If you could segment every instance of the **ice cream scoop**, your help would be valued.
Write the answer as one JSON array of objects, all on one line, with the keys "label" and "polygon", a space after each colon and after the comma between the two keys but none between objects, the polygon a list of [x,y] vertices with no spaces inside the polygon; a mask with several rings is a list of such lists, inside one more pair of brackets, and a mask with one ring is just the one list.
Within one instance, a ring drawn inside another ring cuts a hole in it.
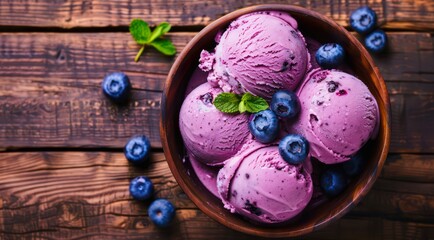
[{"label": "ice cream scoop", "polygon": [[193,90],[185,99],[181,107],[179,118],[179,125],[181,134],[185,145],[188,151],[204,163],[210,165],[221,165],[223,161],[233,156],[241,147],[249,134],[248,125],[248,114],[227,114],[220,111],[213,106],[213,101],[222,89],[212,87],[209,83],[204,83]]},{"label": "ice cream scoop", "polygon": [[281,223],[289,220],[301,212],[309,202],[311,198],[313,190],[310,174],[305,171],[302,165],[293,165],[289,164],[282,159],[279,153],[277,145],[266,145],[255,142],[251,142],[242,148],[242,150],[235,156],[227,161],[224,166],[219,172],[217,178],[217,188],[225,207],[231,211],[246,217],[253,222],[266,224]]},{"label": "ice cream scoop", "polygon": [[233,21],[221,36],[214,53],[202,50],[199,67],[209,73],[208,80],[212,86],[219,87],[226,92],[244,93],[249,92],[258,96],[270,99],[274,92],[280,89],[293,90],[302,79],[309,65],[309,56],[303,36],[297,29],[297,22],[287,13],[273,11],[275,12],[257,12],[245,15]]},{"label": "ice cream scoop", "polygon": [[298,118],[292,126],[293,131],[303,135],[310,142],[310,155],[327,164],[332,164],[342,162],[348,160],[370,139],[377,135],[379,123],[379,109],[376,101],[366,85],[359,79],[349,74],[340,71],[316,69],[308,75],[297,92],[301,105],[301,110]]}]

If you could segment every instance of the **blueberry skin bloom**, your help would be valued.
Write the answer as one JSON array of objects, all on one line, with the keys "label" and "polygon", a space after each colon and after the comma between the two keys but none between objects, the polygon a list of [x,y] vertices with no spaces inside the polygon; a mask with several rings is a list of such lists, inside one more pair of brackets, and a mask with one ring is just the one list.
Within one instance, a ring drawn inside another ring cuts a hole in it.
[{"label": "blueberry skin bloom", "polygon": [[376,30],[365,37],[365,45],[368,50],[374,53],[378,53],[384,51],[386,47],[387,43],[387,37],[385,32],[381,30]]},{"label": "blueberry skin bloom", "polygon": [[343,48],[340,44],[334,43],[329,43],[322,45],[317,51],[315,55],[315,57],[317,62],[322,68],[329,69],[335,68],[339,66],[343,61],[345,57],[345,53]]},{"label": "blueberry skin bloom", "polygon": [[291,164],[299,164],[303,162],[307,157],[309,149],[309,144],[308,142],[303,136],[295,134],[289,134],[282,139],[279,144],[279,152],[283,159],[287,162]]},{"label": "blueberry skin bloom", "polygon": [[151,220],[157,227],[161,227],[163,228],[169,226],[172,220],[175,215],[175,208],[171,202],[165,199],[156,199],[156,200],[152,202],[148,209],[148,214]]},{"label": "blueberry skin bloom", "polygon": [[118,103],[126,101],[130,92],[131,88],[131,84],[129,80],[128,76],[121,72],[113,72],[115,73],[108,74],[103,80],[102,85],[103,93],[109,98],[113,101]]},{"label": "blueberry skin bloom", "polygon": [[256,139],[258,141],[262,143],[269,143],[273,141],[277,137],[279,130],[279,126],[277,117],[275,113],[268,109],[256,113],[251,115],[248,126],[251,133]]},{"label": "blueberry skin bloom", "polygon": [[139,165],[144,165],[149,162],[150,157],[151,147],[150,142],[147,137],[142,135],[143,136],[137,136],[130,139],[127,143],[124,148],[124,153],[127,160],[134,164]]},{"label": "blueberry skin bloom", "polygon": [[375,12],[370,8],[366,6],[357,9],[353,12],[351,13],[350,18],[350,26],[357,32],[361,34],[365,34],[369,33],[376,27],[377,21],[377,16]]},{"label": "blueberry skin bloom", "polygon": [[141,176],[134,178],[130,183],[129,190],[132,197],[137,200],[146,200],[151,198],[153,194],[154,190],[153,184],[151,180],[147,177],[143,176]]},{"label": "blueberry skin bloom", "polygon": [[294,92],[290,91],[282,90],[278,90],[273,96],[271,102],[270,107],[274,113],[278,116],[282,118],[291,118],[297,115],[300,109],[300,106],[298,98]]},{"label": "blueberry skin bloom", "polygon": [[325,194],[331,197],[335,196],[342,192],[346,186],[346,182],[347,182],[345,177],[340,171],[333,169],[328,169],[322,173],[320,177],[320,185]]}]

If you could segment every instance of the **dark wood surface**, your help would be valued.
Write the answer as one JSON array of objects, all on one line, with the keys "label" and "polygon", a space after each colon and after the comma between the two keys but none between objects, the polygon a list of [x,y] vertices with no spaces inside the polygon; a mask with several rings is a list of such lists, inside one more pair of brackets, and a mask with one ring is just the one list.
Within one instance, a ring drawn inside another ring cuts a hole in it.
[{"label": "dark wood surface", "polygon": [[[137,64],[133,60],[139,48],[129,35],[127,26],[131,18],[138,17],[153,23],[168,21],[176,27],[169,36],[175,44],[179,53],[186,44],[204,25],[233,10],[258,3],[283,3],[287,1],[124,1],[2,1],[0,5],[0,148],[0,217],[0,239],[116,238],[159,239],[251,239],[250,236],[234,232],[215,222],[199,211],[179,187],[170,172],[161,149],[158,125],[161,93],[166,76],[175,58],[165,57],[149,49]],[[429,0],[405,1],[376,1],[370,5],[378,12],[380,22],[387,31],[390,41],[389,53],[373,57],[386,81],[390,96],[392,115],[392,135],[390,152],[380,177],[364,200],[346,216],[329,226],[304,238],[309,239],[434,239],[434,64],[434,2]],[[177,217],[170,229],[161,231],[153,226],[146,213],[147,203],[141,204],[131,199],[128,192],[129,180],[138,175],[149,175],[154,182],[157,190],[156,196],[170,199],[177,207]],[[128,73],[133,84],[132,100],[128,106],[118,107],[103,98],[100,88],[101,80],[107,72],[120,70]],[[134,168],[126,162],[121,149],[129,137],[141,132],[150,137],[154,151],[152,163],[147,169]],[[293,3],[324,13],[346,27],[349,13],[366,1],[297,1]]]}]

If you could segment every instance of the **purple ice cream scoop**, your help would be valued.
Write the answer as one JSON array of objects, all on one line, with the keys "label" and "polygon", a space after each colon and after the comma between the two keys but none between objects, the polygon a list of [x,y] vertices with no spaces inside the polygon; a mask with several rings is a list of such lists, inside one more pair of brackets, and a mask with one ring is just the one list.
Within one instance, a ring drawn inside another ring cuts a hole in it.
[{"label": "purple ice cream scoop", "polygon": [[290,220],[302,211],[310,201],[313,191],[312,181],[309,173],[304,170],[303,165],[293,165],[289,164],[282,159],[279,153],[277,145],[264,145],[257,142],[251,142],[246,144],[238,154],[227,161],[224,166],[219,172],[217,178],[217,188],[225,207],[234,213],[237,213],[256,223],[265,224],[274,224],[284,222]]},{"label": "purple ice cream scoop", "polygon": [[350,159],[369,139],[373,138],[377,135],[379,124],[379,109],[375,98],[371,93],[366,85],[359,79],[351,75],[340,71],[316,69],[309,73],[297,92],[301,106],[301,110],[297,120],[291,127],[293,131],[302,135],[310,142],[310,155],[327,164],[332,164],[342,162]]},{"label": "purple ice cream scoop", "polygon": [[248,92],[270,100],[274,92],[279,89],[294,90],[302,79],[309,66],[309,56],[303,36],[297,29],[297,23],[288,13],[272,11],[273,12],[257,12],[245,15],[233,21],[220,37],[214,53],[202,50],[199,67],[208,73],[208,82],[213,86],[222,88],[224,92],[230,92],[241,93]]},{"label": "purple ice cream scoop", "polygon": [[208,165],[221,165],[224,161],[237,153],[249,135],[248,124],[248,114],[227,114],[220,111],[213,106],[213,101],[218,94],[222,92],[221,89],[212,87],[209,83],[204,83],[196,88],[185,98],[180,110],[179,119],[179,125],[181,134],[186,148],[192,154],[199,160]]}]

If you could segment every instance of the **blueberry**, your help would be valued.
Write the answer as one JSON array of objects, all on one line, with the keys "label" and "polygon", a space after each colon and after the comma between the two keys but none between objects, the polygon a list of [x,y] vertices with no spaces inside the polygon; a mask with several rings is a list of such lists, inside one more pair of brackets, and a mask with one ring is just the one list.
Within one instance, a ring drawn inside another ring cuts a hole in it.
[{"label": "blueberry", "polygon": [[320,179],[320,185],[325,194],[331,197],[335,196],[342,192],[344,189],[346,185],[346,179],[343,173],[340,171],[336,169],[327,169],[321,174]]},{"label": "blueberry", "polygon": [[137,136],[130,139],[127,143],[124,148],[124,153],[126,158],[132,163],[138,165],[144,165],[149,162],[150,157],[151,147],[150,143],[147,137],[142,135],[143,136]]},{"label": "blueberry", "polygon": [[353,177],[359,174],[362,170],[364,166],[364,160],[363,156],[359,153],[351,157],[351,159],[342,163],[342,167],[346,175]]},{"label": "blueberry", "polygon": [[148,177],[140,176],[135,178],[130,182],[129,190],[132,197],[137,200],[146,200],[151,198],[154,191],[153,184],[151,180]]},{"label": "blueberry", "polygon": [[334,43],[329,43],[322,45],[317,51],[315,55],[316,60],[319,65],[323,68],[328,69],[336,68],[337,67],[343,62],[345,55],[344,49],[343,48],[340,44]]},{"label": "blueberry", "polygon": [[273,112],[278,116],[284,118],[291,118],[297,115],[300,109],[299,101],[298,98],[294,92],[284,90],[280,90],[276,92],[275,92],[272,98],[271,103],[270,105]]},{"label": "blueberry", "polygon": [[166,227],[169,225],[173,218],[175,214],[175,209],[171,202],[165,199],[156,199],[156,200],[152,202],[148,209],[148,213],[151,220],[157,227]]},{"label": "blueberry", "polygon": [[370,8],[366,6],[357,9],[353,12],[351,13],[350,18],[350,26],[357,32],[361,34],[365,34],[369,33],[376,27],[377,17],[375,12]]},{"label": "blueberry", "polygon": [[279,130],[278,120],[276,115],[272,110],[267,109],[251,115],[248,126],[250,131],[257,141],[264,143],[268,143],[273,141],[277,137]]},{"label": "blueberry", "polygon": [[282,139],[279,144],[279,152],[283,159],[287,162],[291,164],[298,164],[303,162],[307,157],[309,149],[309,144],[308,142],[303,136],[295,134],[289,134]]},{"label": "blueberry", "polygon": [[387,37],[384,31],[380,30],[376,30],[365,37],[365,45],[368,50],[372,52],[377,53],[382,52],[386,47],[387,41]]},{"label": "blueberry", "polygon": [[116,102],[123,102],[127,100],[131,87],[131,85],[128,76],[121,72],[115,72],[106,76],[103,80],[102,87],[104,94],[112,100]]}]

